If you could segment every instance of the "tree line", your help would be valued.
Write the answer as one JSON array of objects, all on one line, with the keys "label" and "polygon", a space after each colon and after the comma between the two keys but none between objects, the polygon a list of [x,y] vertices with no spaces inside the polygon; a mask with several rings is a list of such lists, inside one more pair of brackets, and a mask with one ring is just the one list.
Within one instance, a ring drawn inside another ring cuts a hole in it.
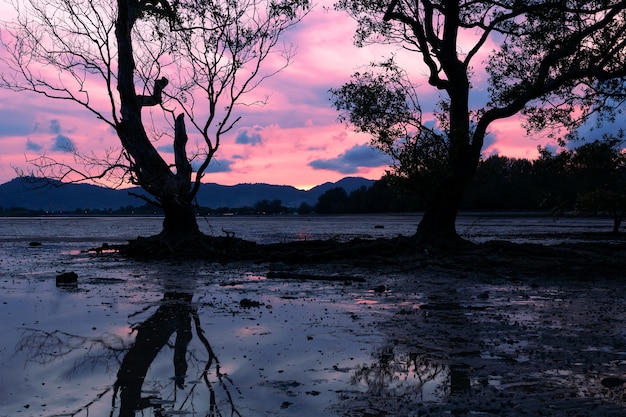
[{"label": "tree line", "polygon": [[[475,175],[467,188],[460,206],[463,210],[542,210],[556,213],[571,212],[586,214],[607,214],[614,218],[614,232],[618,231],[626,211],[626,153],[622,148],[623,142],[616,138],[607,138],[582,145],[572,150],[565,149],[555,153],[541,147],[539,157],[535,160],[494,155],[480,161]],[[425,210],[428,206],[428,194],[416,187],[411,189],[410,184],[392,176],[385,176],[369,188],[363,187],[349,193],[340,188],[331,189],[319,197],[313,211],[320,214],[339,213],[371,213]]]}]

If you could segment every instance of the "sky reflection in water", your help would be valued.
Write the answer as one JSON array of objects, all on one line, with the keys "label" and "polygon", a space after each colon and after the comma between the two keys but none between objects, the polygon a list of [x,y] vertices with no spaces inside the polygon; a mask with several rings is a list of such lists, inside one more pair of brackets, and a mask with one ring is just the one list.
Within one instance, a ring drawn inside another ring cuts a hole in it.
[{"label": "sky reflection in water", "polygon": [[[0,382],[0,415],[107,415],[132,416],[140,408],[145,415],[232,415],[337,415],[331,408],[340,401],[341,392],[367,389],[366,383],[353,378],[354,372],[372,362],[373,347],[382,343],[383,336],[365,327],[364,314],[385,315],[385,311],[367,311],[356,301],[379,296],[357,285],[317,282],[297,284],[266,280],[252,273],[228,276],[196,271],[191,277],[155,278],[152,273],[140,274],[127,271],[123,278],[113,277],[105,264],[89,278],[85,269],[76,287],[55,287],[53,279],[17,278],[4,280],[5,293],[1,306],[5,336],[2,343],[3,370]],[[259,306],[245,307],[244,300],[253,300]]]}]

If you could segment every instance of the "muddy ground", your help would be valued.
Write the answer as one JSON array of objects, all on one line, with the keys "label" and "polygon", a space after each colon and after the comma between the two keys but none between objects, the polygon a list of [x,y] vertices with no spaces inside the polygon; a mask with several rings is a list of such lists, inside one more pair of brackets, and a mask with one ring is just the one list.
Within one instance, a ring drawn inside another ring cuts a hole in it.
[{"label": "muddy ground", "polygon": [[[411,369],[404,374],[418,379],[438,373],[447,373],[447,382],[441,387],[447,394],[440,403],[421,402],[419,397],[400,388],[389,398],[373,400],[362,395],[348,397],[355,411],[346,415],[415,415],[584,416],[626,416],[624,385],[608,388],[614,378],[626,378],[626,300],[623,281],[626,264],[626,247],[591,242],[550,247],[492,242],[481,246],[456,252],[438,252],[392,261],[377,271],[388,280],[383,285],[402,294],[424,293],[423,304],[400,307],[391,320],[378,324],[389,334],[389,347],[380,351],[380,368],[364,370],[364,377],[373,381],[372,393],[377,393],[376,382],[385,368]],[[397,305],[402,306],[402,295],[398,295]]]},{"label": "muddy ground", "polygon": [[[103,353],[127,351],[137,333],[128,332],[128,325],[149,322],[170,304],[164,301],[163,290],[193,294],[195,308],[232,387],[221,411],[227,416],[231,399],[243,416],[405,417],[430,416],[626,416],[626,324],[626,241],[622,236],[588,235],[566,237],[574,243],[547,245],[493,241],[450,250],[417,245],[409,238],[350,241],[308,241],[263,245],[227,238],[211,238],[201,246],[216,249],[204,260],[190,260],[189,253],[164,259],[164,253],[137,261],[121,255],[108,245],[89,252],[67,251],[68,242],[45,242],[40,246],[8,242],[0,260],[3,270],[1,311],[3,338],[0,348],[0,416],[120,415],[111,388],[120,367],[121,353],[71,379],[63,377],[75,358],[84,363],[84,352],[96,352],[75,340],[108,342],[113,330],[126,350],[100,348]],[[72,341],[72,352],[43,364],[33,362],[33,354],[23,347],[25,330],[37,335],[62,334]],[[156,359],[141,389],[161,396],[173,386],[168,355]],[[76,271],[79,284],[69,288],[54,287],[54,275],[61,271]],[[189,376],[181,396],[203,386]],[[202,344],[193,351],[199,372],[203,370]],[[183,415],[190,406],[187,402],[180,407],[158,415]],[[197,398],[198,409],[207,403],[206,396]],[[157,415],[145,409],[136,415]]]},{"label": "muddy ground", "polygon": [[250,247],[223,240],[219,246],[236,245],[235,255],[219,258],[223,268],[251,265],[269,278],[347,282],[363,280],[366,288],[379,294],[379,304],[389,306],[394,312],[383,320],[358,324],[366,329],[385,334],[386,344],[373,353],[373,363],[353,369],[352,382],[366,389],[348,389],[339,393],[341,400],[335,411],[337,415],[361,417],[386,416],[622,416],[626,415],[626,366],[626,244],[622,237],[600,242],[597,236],[579,236],[578,242],[551,246],[511,243],[498,241],[449,250],[417,246],[408,238],[343,243],[327,242],[304,242]]}]

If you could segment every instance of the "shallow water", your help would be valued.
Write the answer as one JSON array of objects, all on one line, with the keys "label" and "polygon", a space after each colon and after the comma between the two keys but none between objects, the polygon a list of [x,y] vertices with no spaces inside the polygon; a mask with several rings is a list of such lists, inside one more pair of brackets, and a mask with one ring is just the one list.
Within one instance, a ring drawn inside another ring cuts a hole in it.
[{"label": "shallow water", "polygon": [[[387,399],[400,398],[420,404],[435,402],[484,382],[468,376],[465,368],[443,359],[438,341],[445,326],[466,326],[484,310],[457,309],[457,303],[489,306],[488,320],[501,321],[508,326],[528,326],[542,319],[540,310],[562,302],[566,294],[559,290],[504,287],[487,287],[492,297],[487,301],[476,301],[484,286],[473,288],[461,283],[453,303],[441,302],[439,311],[420,309],[438,297],[439,282],[424,283],[423,291],[406,293],[393,288],[394,275],[366,276],[366,283],[280,280],[266,279],[268,264],[241,268],[197,262],[138,262],[82,253],[81,249],[106,242],[113,243],[159,232],[160,218],[72,218],[0,219],[2,234],[0,241],[0,332],[0,416],[171,416],[175,415],[230,416],[304,416],[375,415],[376,401],[363,405],[362,398]],[[201,225],[207,233],[222,235],[222,229],[236,232],[236,236],[262,243],[317,238],[389,237],[414,232],[417,218],[410,216],[365,216],[295,217],[267,218],[210,218]],[[473,216],[460,220],[459,231],[476,240],[503,237],[513,229],[522,241],[552,230],[584,232],[606,225],[606,221],[559,221],[531,218],[492,218]],[[527,342],[522,336],[511,343],[500,340],[483,339],[495,357],[484,351],[485,360],[513,359],[515,363],[528,363]],[[423,329],[436,329],[417,339],[385,326],[393,319],[417,316],[423,313]],[[76,286],[56,286],[55,275],[74,270],[80,279]],[[501,389],[508,379],[494,372],[486,377],[486,386]],[[567,379],[567,369],[554,368],[550,377]],[[378,283],[392,284],[383,294],[372,290]],[[351,276],[360,272],[337,270],[328,272]],[[554,323],[551,330],[567,329],[567,323]],[[609,349],[599,341],[588,349]],[[28,246],[31,241],[42,242],[41,246]],[[575,300],[585,302],[580,290]],[[446,298],[451,289],[441,288]]]},{"label": "shallow water", "polygon": [[[335,239],[343,241],[355,238],[375,239],[415,234],[420,214],[392,215],[299,216],[210,216],[198,218],[200,228],[204,233],[215,236],[224,236],[226,231],[234,233],[236,237],[261,243],[270,243],[317,239]],[[162,217],[139,217],[48,217],[26,218],[0,218],[0,242],[36,241],[57,242],[94,242],[123,243],[138,236],[154,235],[162,229]],[[572,239],[571,234],[610,232],[613,220],[606,218],[531,216],[463,213],[458,217],[457,230],[462,237],[477,242],[494,239],[506,239],[520,243],[533,242],[551,243]]]},{"label": "shallow water", "polygon": [[[2,280],[2,374],[0,378],[0,415],[125,415],[126,410],[136,408],[142,397],[146,406],[144,415],[195,415],[230,415],[234,409],[242,415],[336,415],[327,410],[349,384],[351,370],[369,360],[371,346],[382,342],[376,332],[361,329],[356,312],[362,315],[358,300],[375,296],[362,286],[320,282],[296,284],[269,280],[248,271],[212,271],[210,266],[142,265],[100,262],[96,268],[81,266],[80,255],[67,255],[61,264],[79,273],[80,284],[70,287],[55,287],[54,274],[14,273]],[[114,386],[118,378],[127,381],[115,397]],[[185,335],[191,338],[187,346],[175,347],[178,342],[183,343]],[[384,311],[371,311],[370,315],[385,315]],[[187,371],[177,371],[175,366],[188,367]]]}]

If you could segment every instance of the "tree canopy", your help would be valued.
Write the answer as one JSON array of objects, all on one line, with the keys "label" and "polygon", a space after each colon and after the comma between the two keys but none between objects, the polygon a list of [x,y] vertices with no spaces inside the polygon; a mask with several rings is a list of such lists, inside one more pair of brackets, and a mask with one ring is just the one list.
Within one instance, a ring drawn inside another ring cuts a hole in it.
[{"label": "tree canopy", "polygon": [[[388,151],[396,160],[395,171],[402,176],[427,183],[429,207],[418,227],[416,236],[424,242],[447,243],[459,241],[454,224],[463,193],[475,173],[487,132],[494,121],[520,114],[529,133],[547,130],[556,138],[575,134],[576,128],[593,116],[599,121],[614,118],[625,96],[626,58],[626,1],[611,0],[585,1],[574,0],[498,1],[440,0],[340,0],[336,6],[352,15],[359,22],[354,41],[359,46],[376,43],[399,46],[416,55],[425,66],[427,84],[440,94],[438,106],[427,109],[421,107],[416,83],[407,74],[413,69],[400,67],[394,59],[387,59],[353,75],[352,79],[341,88],[333,89],[335,106],[342,112],[342,118],[357,130],[370,134],[374,145]],[[472,88],[479,77],[488,78],[487,91],[478,91]]]},{"label": "tree canopy", "polygon": [[[264,99],[245,99],[263,80],[289,65],[295,51],[292,46],[277,47],[281,34],[298,22],[308,12],[309,0],[219,0],[210,2],[198,0],[49,0],[16,0],[13,4],[18,17],[5,23],[6,35],[1,40],[5,65],[10,69],[0,76],[0,86],[20,92],[28,91],[83,107],[115,131],[122,147],[111,149],[107,155],[76,154],[75,158],[84,164],[86,171],[79,172],[71,166],[44,156],[33,162],[49,176],[66,179],[104,179],[136,183],[150,193],[149,201],[165,211],[163,239],[169,241],[197,236],[198,230],[193,207],[193,201],[209,164],[219,148],[222,136],[232,130],[239,120],[236,106],[243,104],[262,104]],[[282,59],[282,65],[264,68],[262,64],[273,54]],[[187,150],[189,126],[198,140],[196,149]],[[162,150],[165,141],[173,155]]]}]

